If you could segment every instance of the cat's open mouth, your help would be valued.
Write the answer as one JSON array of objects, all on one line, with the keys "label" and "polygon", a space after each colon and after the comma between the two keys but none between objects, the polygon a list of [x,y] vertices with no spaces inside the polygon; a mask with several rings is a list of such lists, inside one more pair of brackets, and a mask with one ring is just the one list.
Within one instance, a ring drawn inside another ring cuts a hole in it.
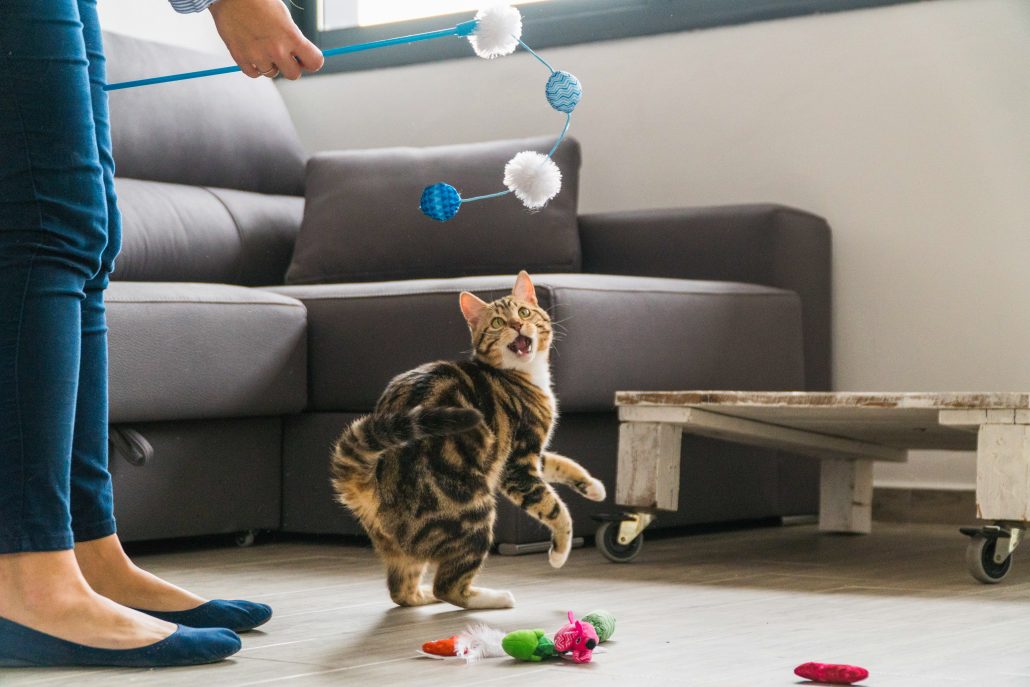
[{"label": "cat's open mouth", "polygon": [[519,335],[512,343],[508,345],[508,349],[520,356],[528,355],[532,351],[533,345],[533,341],[528,337],[521,335]]}]

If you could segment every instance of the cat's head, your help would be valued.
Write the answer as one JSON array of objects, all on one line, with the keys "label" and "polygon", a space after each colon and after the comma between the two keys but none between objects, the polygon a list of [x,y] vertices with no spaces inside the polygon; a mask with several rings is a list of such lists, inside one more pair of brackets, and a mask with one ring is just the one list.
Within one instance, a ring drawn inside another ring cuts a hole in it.
[{"label": "cat's head", "polygon": [[460,306],[471,331],[474,355],[495,367],[503,369],[518,369],[529,371],[542,361],[546,363],[549,348],[552,342],[552,328],[550,318],[545,310],[539,306],[531,279],[523,270],[518,276],[512,293],[488,304],[469,292],[460,293]]}]

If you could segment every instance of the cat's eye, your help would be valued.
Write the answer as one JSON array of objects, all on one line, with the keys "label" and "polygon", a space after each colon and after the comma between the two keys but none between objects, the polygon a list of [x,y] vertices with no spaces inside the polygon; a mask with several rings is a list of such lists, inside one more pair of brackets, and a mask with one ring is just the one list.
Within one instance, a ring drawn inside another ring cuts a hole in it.
[{"label": "cat's eye", "polygon": [[531,311],[527,308],[521,306],[518,311],[519,316],[523,318],[527,318],[531,315]]},{"label": "cat's eye", "polygon": [[495,328],[499,328],[504,327],[505,321],[502,317],[496,317],[491,320],[491,326]]}]

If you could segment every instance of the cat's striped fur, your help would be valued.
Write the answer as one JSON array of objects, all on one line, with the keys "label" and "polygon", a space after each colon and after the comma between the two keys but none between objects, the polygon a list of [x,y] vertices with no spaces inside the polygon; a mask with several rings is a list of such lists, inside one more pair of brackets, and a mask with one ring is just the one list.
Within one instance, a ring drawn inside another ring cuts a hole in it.
[{"label": "cat's striped fur", "polygon": [[[468,293],[461,294],[460,305],[472,332],[473,354],[469,361],[431,363],[400,375],[390,382],[372,413],[349,425],[336,443],[332,464],[333,485],[341,502],[352,510],[369,534],[385,564],[390,597],[399,605],[419,605],[441,600],[468,608],[512,607],[514,600],[510,592],[471,586],[491,547],[495,512],[495,494],[499,492],[552,530],[551,565],[561,567],[571,550],[572,524],[566,507],[548,482],[565,483],[588,498],[602,501],[605,487],[573,460],[545,451],[558,414],[551,388],[547,354],[552,341],[552,322],[539,306],[528,274],[521,272],[511,295],[488,304]],[[432,586],[421,583],[428,564],[437,565]]]}]

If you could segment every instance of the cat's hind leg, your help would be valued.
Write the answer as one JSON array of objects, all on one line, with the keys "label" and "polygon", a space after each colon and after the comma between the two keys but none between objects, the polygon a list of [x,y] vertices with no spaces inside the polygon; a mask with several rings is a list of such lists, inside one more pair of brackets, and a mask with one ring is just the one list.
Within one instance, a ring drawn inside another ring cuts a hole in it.
[{"label": "cat's hind leg", "polygon": [[433,593],[437,598],[466,609],[497,609],[514,607],[515,600],[511,592],[506,590],[497,590],[472,586],[472,582],[480,570],[487,556],[492,539],[488,530],[472,534],[463,540],[462,545],[452,548],[453,554],[439,562],[433,585]]},{"label": "cat's hind leg", "polygon": [[427,566],[425,562],[419,562],[402,555],[386,558],[387,576],[387,583],[391,598],[398,606],[419,606],[440,602],[433,594],[431,586],[421,583]]},{"label": "cat's hind leg", "polygon": [[541,470],[543,477],[547,482],[567,485],[589,500],[600,502],[606,498],[606,490],[604,485],[600,480],[595,478],[582,466],[574,460],[552,452],[543,452]]}]

